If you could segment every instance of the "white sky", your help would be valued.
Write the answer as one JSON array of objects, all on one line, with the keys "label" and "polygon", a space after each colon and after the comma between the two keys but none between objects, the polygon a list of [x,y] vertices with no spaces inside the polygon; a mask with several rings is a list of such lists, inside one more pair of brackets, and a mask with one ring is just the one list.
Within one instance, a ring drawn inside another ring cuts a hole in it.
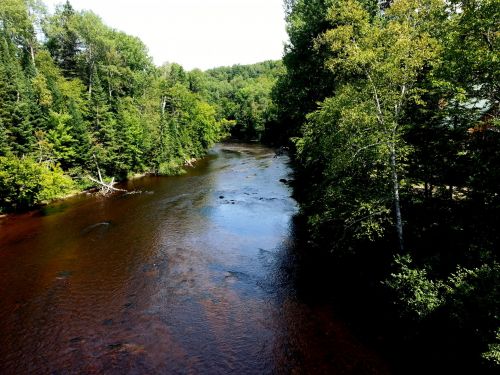
[{"label": "white sky", "polygon": [[[157,65],[167,62],[178,62],[187,69],[199,68],[204,70],[212,67],[239,64],[249,64],[271,59],[281,59],[283,50],[283,44],[287,39],[285,28],[283,0],[69,0],[75,9],[89,9],[100,16],[107,25],[114,28],[139,37],[147,46]],[[55,5],[66,0],[43,0],[52,12]]]}]

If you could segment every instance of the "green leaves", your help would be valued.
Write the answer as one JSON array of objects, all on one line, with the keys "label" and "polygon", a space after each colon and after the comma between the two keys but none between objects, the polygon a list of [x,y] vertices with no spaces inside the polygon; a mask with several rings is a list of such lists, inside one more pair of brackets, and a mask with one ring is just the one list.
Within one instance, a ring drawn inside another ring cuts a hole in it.
[{"label": "green leaves", "polygon": [[74,191],[75,187],[73,182],[69,177],[65,176],[60,168],[53,163],[41,164],[31,158],[18,158],[12,157],[0,157],[0,209],[5,210],[13,210],[26,209],[40,203],[62,197]]},{"label": "green leaves", "polygon": [[318,191],[310,197],[312,208],[325,214],[320,216],[322,225],[327,225],[333,227],[328,232],[330,236],[335,235],[337,246],[355,239],[378,239],[385,233],[386,226],[390,223],[391,199],[389,164],[389,149],[387,145],[389,139],[377,120],[377,114],[370,100],[370,93],[352,85],[346,85],[333,97],[321,104],[320,110],[308,116],[309,121],[304,128],[304,136],[296,143],[299,159],[306,168],[322,171],[321,179],[316,187]]},{"label": "green leaves", "polygon": [[278,75],[282,68],[281,62],[275,61],[267,61],[265,62],[251,65],[215,68],[206,72],[205,82],[206,86],[205,93],[207,99],[217,110],[217,118],[233,121],[232,135],[237,138],[259,140],[263,137],[266,125],[273,121],[274,104],[271,98],[271,92],[276,81]]},{"label": "green leaves", "polygon": [[51,160],[66,166],[72,165],[72,163],[75,159],[76,155],[76,139],[71,135],[72,129],[69,124],[73,118],[69,114],[50,111],[50,129],[46,135],[46,139],[52,156]]},{"label": "green leaves", "polygon": [[500,291],[499,285],[500,271],[500,265],[495,262],[485,263],[475,268],[466,268],[459,265],[455,271],[445,278],[438,278],[432,275],[430,267],[420,268],[415,265],[409,255],[399,255],[394,258],[396,271],[383,283],[390,288],[394,294],[403,316],[422,322],[432,314],[436,315],[438,311],[445,313],[449,320],[446,324],[451,324],[458,330],[467,330],[469,335],[479,342],[481,346],[489,349],[482,356],[493,365],[498,365],[498,328],[500,324],[500,317],[498,316]]},{"label": "green leaves", "polygon": [[487,351],[482,355],[484,359],[497,366],[500,366],[500,328],[498,328],[496,336],[496,340],[492,343],[488,345],[488,351]]},{"label": "green leaves", "polygon": [[439,52],[438,42],[419,28],[417,11],[423,2],[416,0],[400,0],[383,15],[373,16],[356,0],[335,1],[327,14],[331,27],[316,39],[314,47],[318,50],[326,46],[329,52],[324,62],[336,78],[338,88],[332,98],[325,100],[316,113],[308,117],[309,121],[303,128],[303,141],[299,143],[299,155],[307,167],[321,170],[323,179],[318,185],[330,193],[328,198],[313,199],[312,205],[320,204],[339,229],[341,238],[353,239],[368,238],[373,240],[382,236],[386,230],[384,226],[392,221],[387,215],[394,206],[395,224],[402,244],[402,222],[399,204],[399,191],[408,147],[404,141],[403,112],[409,102],[418,103],[424,92],[417,84],[423,68],[433,66]]},{"label": "green leaves", "polygon": [[[412,331],[425,331],[437,324],[443,326],[443,332],[428,338],[454,342],[450,352],[453,363],[478,360],[480,354],[493,365],[498,364],[499,290],[498,257],[495,252],[499,239],[495,225],[500,207],[500,162],[498,120],[499,109],[498,22],[500,9],[497,0],[447,1],[439,0],[396,0],[374,9],[371,2],[354,0],[298,1],[291,5],[288,22],[290,41],[283,59],[288,72],[278,80],[274,98],[280,107],[281,132],[291,135],[297,151],[298,175],[303,185],[297,184],[303,212],[307,217],[312,238],[319,246],[334,251],[340,264],[349,254],[354,274],[360,267],[370,274],[383,271],[364,268],[367,259],[380,259],[379,268],[389,267],[384,260],[387,253],[395,256],[395,267],[384,285],[393,292],[393,301]],[[470,358],[457,358],[458,347]],[[477,248],[493,254],[485,258]]]},{"label": "green leaves", "polygon": [[[180,169],[186,161],[203,155],[207,148],[226,134],[233,123],[222,119],[202,95],[206,94],[204,79],[206,73],[199,72],[189,75],[179,64],[169,64],[161,68],[155,68],[145,46],[137,37],[130,36],[106,26],[98,16],[88,11],[76,12],[68,2],[57,7],[54,15],[46,15],[36,0],[7,0],[0,3],[0,155],[5,156],[4,193],[5,199],[0,202],[0,207],[11,209],[25,209],[40,202],[59,196],[58,185],[63,192],[69,189],[72,180],[64,174],[80,177],[92,172],[96,165],[91,155],[95,154],[105,176],[123,178],[130,174]],[[43,43],[37,41],[34,31],[41,23],[44,34]],[[13,171],[18,169],[20,174],[17,180]]]},{"label": "green leaves", "polygon": [[423,269],[412,268],[412,261],[410,255],[401,256],[399,255],[395,257],[395,264],[398,269],[397,273],[391,274],[391,279],[385,282],[387,286],[394,290],[400,303],[403,308],[403,313],[412,317],[415,315],[420,318],[424,318],[434,311],[444,303],[444,298],[442,294],[442,290],[445,285],[440,281],[435,282],[428,278],[427,270]]}]

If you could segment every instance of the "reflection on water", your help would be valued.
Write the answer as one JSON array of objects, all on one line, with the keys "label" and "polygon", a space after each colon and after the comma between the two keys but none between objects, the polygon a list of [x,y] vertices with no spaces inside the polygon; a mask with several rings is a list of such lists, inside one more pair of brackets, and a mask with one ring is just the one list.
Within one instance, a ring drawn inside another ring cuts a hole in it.
[{"label": "reflection on water", "polygon": [[376,354],[358,342],[343,323],[337,320],[330,304],[298,295],[296,288],[292,218],[298,209],[289,188],[278,180],[290,178],[286,157],[275,158],[272,150],[256,145],[225,144],[217,147],[187,175],[171,178],[150,177],[128,182],[128,189],[140,189],[144,194],[115,196],[107,199],[81,196],[36,213],[4,219],[0,223],[0,373],[24,374],[43,373],[148,373],[237,373],[386,374],[387,366]]}]

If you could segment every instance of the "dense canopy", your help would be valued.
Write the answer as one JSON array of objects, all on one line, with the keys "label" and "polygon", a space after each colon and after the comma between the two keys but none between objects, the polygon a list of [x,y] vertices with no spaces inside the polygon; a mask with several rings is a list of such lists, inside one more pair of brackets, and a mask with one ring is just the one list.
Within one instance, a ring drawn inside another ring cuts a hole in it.
[{"label": "dense canopy", "polygon": [[270,62],[249,66],[215,69],[206,73],[198,70],[187,72],[178,64],[166,64],[160,67],[154,66],[145,46],[139,39],[105,25],[97,15],[89,11],[75,11],[69,2],[58,7],[53,15],[47,14],[42,2],[31,0],[4,0],[0,7],[0,210],[24,209],[93,185],[90,177],[102,172],[105,177],[123,179],[130,175],[144,173],[179,174],[184,163],[202,156],[209,147],[228,134],[231,127],[235,125],[235,132],[247,138],[260,138],[271,106],[269,96],[280,62]]},{"label": "dense canopy", "polygon": [[320,249],[331,251],[339,270],[345,275],[344,283],[364,281],[362,292],[369,290],[389,300],[385,311],[395,310],[402,317],[402,338],[415,344],[407,359],[420,355],[422,368],[430,360],[446,369],[492,368],[500,364],[499,340],[500,318],[500,266],[498,262],[500,198],[500,139],[499,106],[500,42],[498,25],[500,6],[498,0],[397,0],[385,2],[370,0],[296,0],[287,2],[290,42],[285,51],[284,62],[286,73],[279,78],[273,92],[279,122],[273,131],[285,140],[291,137],[296,151],[297,189],[312,237]]}]

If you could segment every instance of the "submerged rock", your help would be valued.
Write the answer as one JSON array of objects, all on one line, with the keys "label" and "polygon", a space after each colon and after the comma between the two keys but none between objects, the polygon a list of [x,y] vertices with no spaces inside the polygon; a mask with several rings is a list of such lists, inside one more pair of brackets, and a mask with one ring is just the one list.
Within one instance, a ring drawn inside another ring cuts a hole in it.
[{"label": "submerged rock", "polygon": [[82,230],[82,233],[86,234],[98,228],[105,228],[110,226],[112,222],[108,221],[104,221],[106,222],[102,222],[91,225]]}]

